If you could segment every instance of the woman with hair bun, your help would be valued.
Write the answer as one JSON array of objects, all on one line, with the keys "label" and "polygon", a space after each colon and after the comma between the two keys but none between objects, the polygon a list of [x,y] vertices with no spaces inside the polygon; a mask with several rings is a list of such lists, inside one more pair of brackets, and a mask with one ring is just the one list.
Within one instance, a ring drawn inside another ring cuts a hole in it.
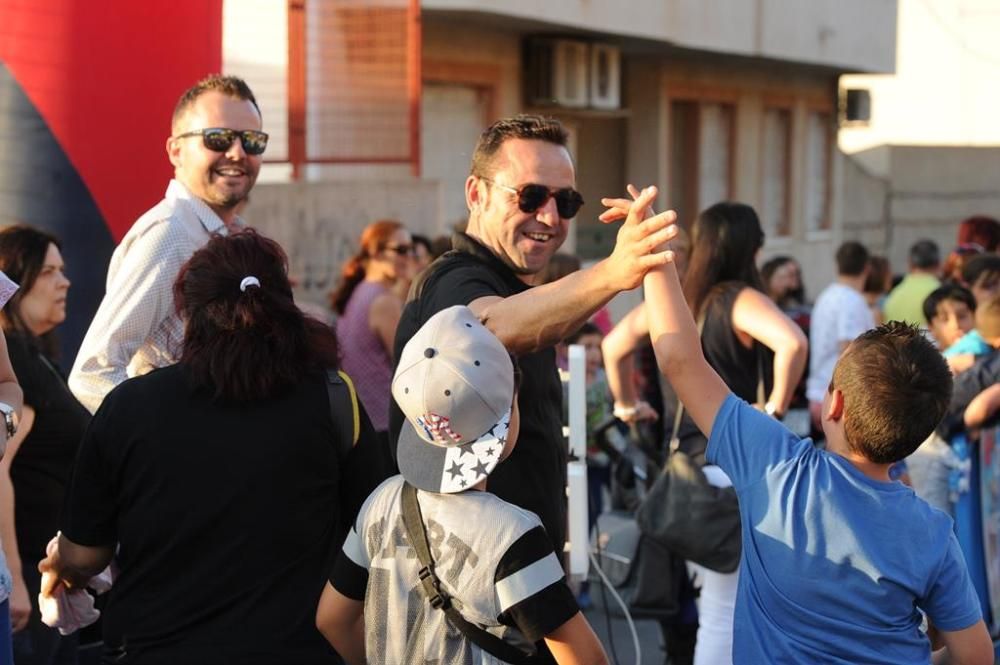
[{"label": "woman with hair bun", "polygon": [[358,252],[343,266],[341,282],[331,295],[331,305],[338,316],[336,328],[344,370],[356,379],[358,392],[370,415],[374,429],[388,447],[388,419],[390,386],[393,373],[392,351],[396,330],[412,274],[414,247],[410,233],[399,221],[381,220],[368,225],[361,234]]},{"label": "woman with hair bun", "polygon": [[338,662],[315,626],[314,615],[331,559],[362,501],[380,481],[367,458],[375,438],[363,409],[349,397],[349,379],[329,371],[338,369],[336,338],[328,326],[304,315],[294,304],[284,253],[276,243],[250,230],[226,236],[215,236],[182,267],[174,287],[175,304],[186,328],[178,363],[123,382],[101,404],[81,442],[61,522],[62,533],[54,552],[41,563],[43,596],[51,597],[83,586],[115,556],[120,571],[103,614],[104,660],[117,663],[246,664],[295,663],[305,665]]}]

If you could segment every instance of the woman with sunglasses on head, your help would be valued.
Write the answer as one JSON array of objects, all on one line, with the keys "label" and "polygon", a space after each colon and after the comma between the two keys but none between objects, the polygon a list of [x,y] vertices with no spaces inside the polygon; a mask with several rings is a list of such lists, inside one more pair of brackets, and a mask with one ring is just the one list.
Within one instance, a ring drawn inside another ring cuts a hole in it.
[{"label": "woman with sunglasses on head", "polygon": [[359,395],[370,415],[373,426],[388,450],[388,417],[390,386],[393,373],[392,350],[397,326],[412,276],[414,248],[411,235],[402,223],[394,220],[381,220],[368,225],[361,234],[358,252],[344,264],[340,282],[331,295],[331,306],[338,316],[336,327],[344,369],[355,379]]},{"label": "woman with sunglasses on head", "polygon": [[0,531],[7,560],[14,574],[10,613],[14,629],[13,648],[17,665],[77,663],[77,635],[62,636],[41,622],[37,601],[41,581],[36,565],[45,557],[45,547],[56,531],[78,445],[91,414],[72,396],[56,363],[55,328],[65,320],[67,294],[71,282],[65,276],[59,240],[47,233],[22,224],[0,229],[0,269],[21,286],[0,314],[0,323],[7,338],[10,360],[24,391],[24,408],[18,430],[8,443],[7,453],[0,465]]}]

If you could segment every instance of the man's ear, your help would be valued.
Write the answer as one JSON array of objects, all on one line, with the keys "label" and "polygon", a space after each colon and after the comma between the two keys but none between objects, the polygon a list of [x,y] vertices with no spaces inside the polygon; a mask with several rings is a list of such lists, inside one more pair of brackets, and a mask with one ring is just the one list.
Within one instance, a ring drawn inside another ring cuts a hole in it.
[{"label": "man's ear", "polygon": [[479,185],[481,181],[479,177],[471,174],[467,179],[465,185],[465,193],[467,208],[471,213],[476,206],[481,204],[484,194]]},{"label": "man's ear", "polygon": [[825,415],[828,420],[835,422],[839,421],[843,417],[844,403],[844,397],[842,392],[838,389],[834,389],[830,397],[829,406]]},{"label": "man's ear", "polygon": [[168,137],[166,140],[166,150],[170,163],[176,168],[181,167],[181,160],[180,155],[181,145],[180,140],[173,137]]}]

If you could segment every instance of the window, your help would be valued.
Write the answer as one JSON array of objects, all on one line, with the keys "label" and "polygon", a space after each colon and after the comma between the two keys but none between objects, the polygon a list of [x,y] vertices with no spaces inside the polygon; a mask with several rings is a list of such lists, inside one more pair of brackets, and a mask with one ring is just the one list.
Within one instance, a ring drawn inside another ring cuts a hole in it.
[{"label": "window", "polygon": [[761,135],[762,144],[760,154],[761,161],[760,196],[760,219],[765,232],[770,237],[788,236],[792,230],[789,215],[789,194],[791,135],[791,112],[784,108],[765,108],[763,116],[763,125]]},{"label": "window", "polygon": [[735,127],[733,105],[728,103],[676,100],[670,106],[670,206],[676,210],[679,220],[685,225],[690,225],[701,210],[717,202],[729,199],[732,194],[732,149]]},{"label": "window", "polygon": [[805,183],[806,205],[806,230],[811,231],[825,230],[830,228],[830,167],[832,151],[832,130],[831,113],[813,111],[808,113],[806,132],[806,179]]}]

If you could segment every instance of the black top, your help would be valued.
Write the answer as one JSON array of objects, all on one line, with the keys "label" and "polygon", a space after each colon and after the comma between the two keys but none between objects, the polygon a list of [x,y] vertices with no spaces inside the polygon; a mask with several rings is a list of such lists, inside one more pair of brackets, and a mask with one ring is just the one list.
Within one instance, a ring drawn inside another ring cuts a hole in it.
[{"label": "black top", "polygon": [[[747,285],[740,282],[725,282],[715,286],[709,293],[703,306],[705,316],[701,339],[703,351],[707,361],[735,395],[752,404],[758,401],[758,388],[760,373],[763,369],[764,391],[765,397],[770,394],[773,384],[773,351],[755,340],[750,348],[744,346],[735,332],[732,320],[732,309],[738,295]],[[685,410],[680,429],[681,449],[701,460],[708,442]],[[665,436],[670,437],[676,412],[677,402],[676,394],[668,382],[663,381],[664,415]]]},{"label": "black top", "polygon": [[45,547],[58,530],[58,523],[78,446],[90,419],[90,414],[76,399],[69,390],[64,377],[52,361],[45,357],[35,342],[25,335],[14,331],[5,331],[10,360],[24,394],[24,403],[36,412],[33,425],[12,460],[10,472],[15,494],[15,528],[20,556],[25,566],[33,566],[45,556]]},{"label": "black top", "polygon": [[353,423],[333,423],[323,375],[310,376],[278,398],[247,404],[214,404],[204,391],[193,391],[183,366],[177,364],[125,382],[108,394],[83,438],[61,526],[66,537],[75,543],[91,546],[121,545],[117,555],[121,570],[103,615],[106,653],[126,654],[115,663],[328,663],[333,651],[315,628],[315,612],[333,554],[337,551],[338,516],[349,525],[365,497],[378,483],[370,474],[366,456],[373,447],[374,433],[363,410],[361,437],[341,470],[333,427],[353,427]]},{"label": "black top", "polygon": [[[500,464],[490,476],[487,485],[489,491],[508,502],[536,513],[552,541],[555,552],[562,553],[566,535],[566,500],[565,495],[567,452],[561,425],[562,388],[556,365],[554,348],[548,349],[518,357],[522,378],[518,399],[521,420],[518,442],[509,458]],[[394,358],[398,359],[405,344],[432,315],[451,306],[464,305],[484,296],[509,297],[531,288],[487,248],[468,235],[460,233],[453,237],[453,249],[438,259],[425,271],[415,289],[416,296],[404,307],[395,336]],[[390,405],[390,441],[397,441],[404,417],[393,399]]]}]

